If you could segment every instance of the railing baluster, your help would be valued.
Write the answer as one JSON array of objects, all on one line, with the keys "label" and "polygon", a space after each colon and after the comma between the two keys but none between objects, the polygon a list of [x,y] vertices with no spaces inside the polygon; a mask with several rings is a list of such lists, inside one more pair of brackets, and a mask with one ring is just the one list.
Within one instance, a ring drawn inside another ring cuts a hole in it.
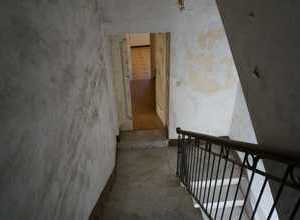
[{"label": "railing baluster", "polygon": [[182,137],[181,143],[182,153],[182,183],[185,184],[186,172],[186,159],[187,161],[186,154],[185,138],[184,134]]},{"label": "railing baluster", "polygon": [[292,168],[292,167],[289,166],[286,170],[283,179],[282,177],[282,182],[279,189],[274,201],[273,205],[269,213],[267,220],[271,219],[272,216],[276,206],[278,202],[284,187],[286,179],[287,179],[289,173]]},{"label": "railing baluster", "polygon": [[207,189],[207,185],[209,173],[210,162],[211,154],[211,144],[209,143],[208,142],[206,147],[208,148],[206,148],[208,152],[208,159],[207,164],[206,175],[205,186],[204,190],[203,203],[205,202],[206,191]]},{"label": "railing baluster", "polygon": [[[215,178],[215,181],[219,180],[218,179],[219,172],[221,160],[222,149],[221,147],[218,163],[217,170]],[[212,214],[213,206],[214,199],[215,197],[215,193],[217,185],[217,181],[214,187],[212,199],[210,211],[210,215]]]},{"label": "railing baluster", "polygon": [[210,193],[212,182],[213,173],[215,160],[215,155],[212,154],[213,158],[212,166],[211,169],[210,182],[208,190],[208,193],[206,205],[206,210],[208,210],[208,206],[210,195]]},{"label": "railing baluster", "polygon": [[[244,201],[240,214],[239,219],[242,219],[243,212],[245,208],[249,194],[251,188],[255,173],[253,170],[252,172],[249,184],[248,185],[248,186],[244,200]],[[255,169],[257,165],[259,159],[257,158],[253,158],[253,169]]]},{"label": "railing baluster", "polygon": [[189,188],[189,168],[190,160],[189,162],[190,156],[189,157],[190,152],[189,143],[189,138],[188,136],[186,140],[185,138],[186,153],[186,179],[185,183],[188,190]]},{"label": "railing baluster", "polygon": [[182,135],[178,134],[177,150],[177,161],[176,176],[179,177],[180,175],[180,166],[181,152],[181,148],[180,144],[181,136]]},{"label": "railing baluster", "polygon": [[182,180],[182,165],[183,151],[182,142],[181,144],[182,140],[182,135],[180,134],[178,141],[178,146],[181,150],[180,158],[179,159],[180,163],[179,170],[179,176],[181,182]]},{"label": "railing baluster", "polygon": [[[199,196],[198,200],[199,199],[200,202],[202,191],[202,183],[201,176],[203,175],[201,175],[203,172],[202,166],[203,162],[202,164],[203,159],[202,161],[203,157],[203,150],[201,147],[200,151],[201,149],[200,154],[200,162],[199,171],[200,169],[199,174],[198,183],[197,190],[198,188],[197,195]],[[201,185],[199,188],[199,184],[201,183]],[[199,194],[198,192],[199,190]]]},{"label": "railing baluster", "polygon": [[235,165],[236,164],[232,163],[232,168],[230,173],[229,182],[226,193],[225,198],[225,200],[221,216],[221,218],[222,220],[225,212],[225,210],[227,201],[229,193],[232,180],[234,170],[235,166]]},{"label": "railing baluster", "polygon": [[191,186],[193,195],[195,192],[194,181],[195,183],[195,173],[196,175],[195,171],[196,159],[197,161],[196,154],[196,139],[194,139],[193,152],[193,159],[194,163],[193,161],[192,176],[192,182]]},{"label": "railing baluster", "polygon": [[188,136],[188,181],[187,185],[188,183],[187,188],[190,192],[192,190],[190,190],[191,188],[191,173],[192,159],[192,155],[191,140],[191,136]]},{"label": "railing baluster", "polygon": [[225,150],[225,165],[224,165],[222,177],[221,184],[220,188],[219,193],[218,199],[217,206],[215,214],[215,218],[217,217],[218,209],[219,209],[219,205],[222,193],[224,181],[225,176],[226,172],[227,165],[228,161],[229,151],[226,151],[228,150],[224,147],[226,146],[222,146],[223,150],[223,153]]},{"label": "railing baluster", "polygon": [[196,199],[198,195],[198,190],[197,186],[198,184],[197,180],[199,179],[200,172],[199,174],[199,161],[200,163],[199,153],[200,149],[199,151],[199,139],[197,138],[195,139],[196,153],[196,159],[197,157],[196,161],[195,174],[194,186],[195,190],[194,192]]},{"label": "railing baluster", "polygon": [[232,217],[235,206],[236,201],[239,190],[241,180],[243,175],[243,171],[246,161],[246,159],[248,155],[248,153],[245,153],[242,165],[240,169],[240,173],[238,182],[236,190],[234,197],[232,208],[231,210],[229,219],[233,218]]},{"label": "railing baluster", "polygon": [[258,206],[261,200],[262,196],[264,192],[264,190],[266,186],[268,180],[269,179],[265,178],[264,182],[260,191],[257,201],[255,205],[255,207],[252,214],[251,220],[254,220],[255,215],[258,208]]},{"label": "railing baluster", "polygon": [[183,152],[183,162],[182,166],[183,164],[182,168],[183,172],[182,171],[183,175],[182,181],[186,187],[187,183],[187,180],[186,182],[187,176],[187,148],[185,144],[186,141],[185,136],[184,134],[183,136],[182,142]]},{"label": "railing baluster", "polygon": [[[206,142],[204,155],[203,166],[202,180],[201,181],[203,182],[205,177],[205,173],[206,169],[205,170],[206,161],[207,149],[208,143],[207,144]],[[206,181],[204,184],[204,190],[202,199],[202,203],[204,203],[205,194],[206,190]]]}]

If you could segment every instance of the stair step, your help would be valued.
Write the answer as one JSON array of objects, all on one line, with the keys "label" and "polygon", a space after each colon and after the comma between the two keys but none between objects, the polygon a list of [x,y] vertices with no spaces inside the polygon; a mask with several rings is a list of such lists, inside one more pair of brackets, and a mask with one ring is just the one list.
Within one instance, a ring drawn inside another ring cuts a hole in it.
[{"label": "stair step", "polygon": [[[202,182],[202,189],[205,185],[209,186],[207,185],[211,184],[211,187],[217,186],[221,186],[222,182],[222,180],[220,179],[217,180],[207,181],[193,181],[191,183],[192,188],[193,187],[197,187],[197,186],[201,187],[201,182]],[[231,183],[229,184],[233,185],[237,185],[238,183],[239,178],[232,178]],[[230,179],[229,178],[225,178],[223,182],[223,186],[228,186],[230,181]]]},{"label": "stair step", "polygon": [[[206,207],[206,206],[210,208],[212,204],[212,209],[216,209],[218,204],[217,202],[212,202],[214,203],[208,202],[210,203],[204,203],[203,206]],[[244,202],[244,200],[236,200],[234,207],[239,206],[239,207],[243,206]],[[227,201],[226,204],[225,208],[229,208],[233,207],[233,203],[235,202],[231,201]],[[196,208],[200,208],[200,205],[193,199],[192,198],[193,202],[193,207]],[[219,208],[223,208],[225,203],[226,202],[220,201],[219,204]]]},{"label": "stair step", "polygon": [[[230,219],[239,219],[240,213],[241,212],[244,201],[245,200],[236,200],[232,214],[232,218]],[[228,201],[227,200],[226,205],[222,219],[229,219],[230,215],[233,205],[233,201]],[[213,219],[221,219],[223,211],[224,204],[225,203],[220,201],[219,206],[218,212],[216,218]],[[211,216],[213,216],[214,217],[217,210],[217,202],[214,202],[212,207]],[[201,210],[200,206],[193,198],[193,207]],[[243,220],[248,220],[250,219],[245,211],[244,210],[242,217]],[[208,212],[210,212],[211,203],[208,203],[208,207],[209,207]],[[207,204],[205,203],[204,202],[204,206],[205,208]],[[205,215],[203,211],[202,214],[204,214]]]},{"label": "stair step", "polygon": [[121,132],[120,137],[120,141],[118,144],[118,148],[121,149],[143,148],[166,147],[168,146],[168,141],[166,137],[166,132],[163,130],[158,129],[156,130],[143,130],[133,131]]},{"label": "stair step", "polygon": [[130,142],[131,141],[126,142],[122,142],[118,144],[118,148],[122,149],[126,149],[143,148],[151,148],[162,147],[166,147],[168,146],[168,142],[167,140],[165,141],[160,140],[156,140],[154,141],[148,141]]}]

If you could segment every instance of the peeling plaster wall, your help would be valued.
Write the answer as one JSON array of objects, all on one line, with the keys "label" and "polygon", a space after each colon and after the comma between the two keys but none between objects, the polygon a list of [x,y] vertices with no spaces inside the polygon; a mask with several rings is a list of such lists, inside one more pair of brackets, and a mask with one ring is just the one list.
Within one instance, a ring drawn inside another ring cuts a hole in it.
[{"label": "peeling plaster wall", "polygon": [[235,95],[238,83],[238,79],[236,71],[218,10],[214,0],[186,0],[186,9],[180,13],[176,1],[160,0],[147,1],[131,0],[126,1],[116,0],[105,0],[104,5],[105,9],[104,20],[107,33],[126,32],[171,32],[170,80],[169,117],[169,130],[170,138],[176,138],[175,128],[179,126],[185,129],[192,130],[215,135],[229,135],[231,121],[234,105]]},{"label": "peeling plaster wall", "polygon": [[87,219],[113,169],[115,161],[115,117],[113,103],[111,80],[106,68],[104,58],[101,1],[93,0],[84,1],[78,0],[45,1],[29,0],[25,1],[9,0],[2,0],[0,8],[0,40],[1,44],[0,55],[0,197],[0,219],[18,220],[23,219],[65,219]]}]

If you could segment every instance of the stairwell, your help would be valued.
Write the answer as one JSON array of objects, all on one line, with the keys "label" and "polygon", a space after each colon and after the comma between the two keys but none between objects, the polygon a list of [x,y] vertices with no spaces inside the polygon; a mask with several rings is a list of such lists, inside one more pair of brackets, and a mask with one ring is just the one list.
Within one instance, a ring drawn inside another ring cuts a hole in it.
[{"label": "stairwell", "polygon": [[122,132],[120,136],[120,141],[118,145],[118,155],[116,171],[116,177],[107,201],[104,206],[104,211],[101,219],[118,220],[116,219],[129,220],[145,219],[148,220],[166,220],[181,219],[183,220],[202,219],[199,210],[193,208],[191,196],[181,187],[176,175],[177,147],[168,147],[164,132],[159,130],[145,131]]},{"label": "stairwell", "polygon": [[[220,158],[219,166],[217,167],[213,165],[218,163],[218,158],[211,158],[205,157],[199,153],[196,155],[190,155],[190,157],[196,157],[193,160],[204,160],[204,166],[200,168],[199,172],[200,174],[200,178],[195,172],[189,183],[190,190],[196,192],[196,197],[199,197],[202,202],[204,207],[208,209],[209,213],[216,219],[238,219],[245,201],[245,194],[249,183],[247,175],[244,171],[239,185],[240,169],[227,162],[224,158]],[[243,212],[242,219],[248,220],[252,210],[248,201],[246,204],[246,211]],[[199,203],[193,198],[193,207],[201,210]],[[237,154],[233,154],[232,157],[236,162],[241,162]],[[218,152],[218,146],[212,146],[212,150],[216,155]],[[188,158],[189,163],[192,162],[192,158]],[[237,195],[235,200],[235,193],[237,189]],[[201,214],[205,217],[204,213]],[[203,143],[201,147],[204,147]]]}]

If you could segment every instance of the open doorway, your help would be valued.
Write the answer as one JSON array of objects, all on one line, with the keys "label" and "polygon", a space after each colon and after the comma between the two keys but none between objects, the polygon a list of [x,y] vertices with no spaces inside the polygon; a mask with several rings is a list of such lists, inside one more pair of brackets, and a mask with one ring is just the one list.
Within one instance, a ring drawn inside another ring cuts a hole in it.
[{"label": "open doorway", "polygon": [[168,79],[169,73],[169,34],[165,33],[131,33],[126,35],[130,56],[129,63],[131,71],[130,89],[132,106],[133,126],[134,131],[135,130],[162,129],[167,127],[168,109],[168,93],[169,83]]},{"label": "open doorway", "polygon": [[167,131],[169,110],[169,93],[170,37],[170,33],[128,33],[110,36],[112,52],[112,67],[114,86],[118,109],[119,126],[121,131],[141,130],[158,129]]},{"label": "open doorway", "polygon": [[131,75],[130,86],[132,106],[133,126],[133,130],[163,129],[167,124],[167,87],[167,69],[164,67],[167,66],[166,60],[167,48],[166,49],[167,41],[166,34],[135,33],[127,34],[127,41],[130,48],[130,55]]}]

